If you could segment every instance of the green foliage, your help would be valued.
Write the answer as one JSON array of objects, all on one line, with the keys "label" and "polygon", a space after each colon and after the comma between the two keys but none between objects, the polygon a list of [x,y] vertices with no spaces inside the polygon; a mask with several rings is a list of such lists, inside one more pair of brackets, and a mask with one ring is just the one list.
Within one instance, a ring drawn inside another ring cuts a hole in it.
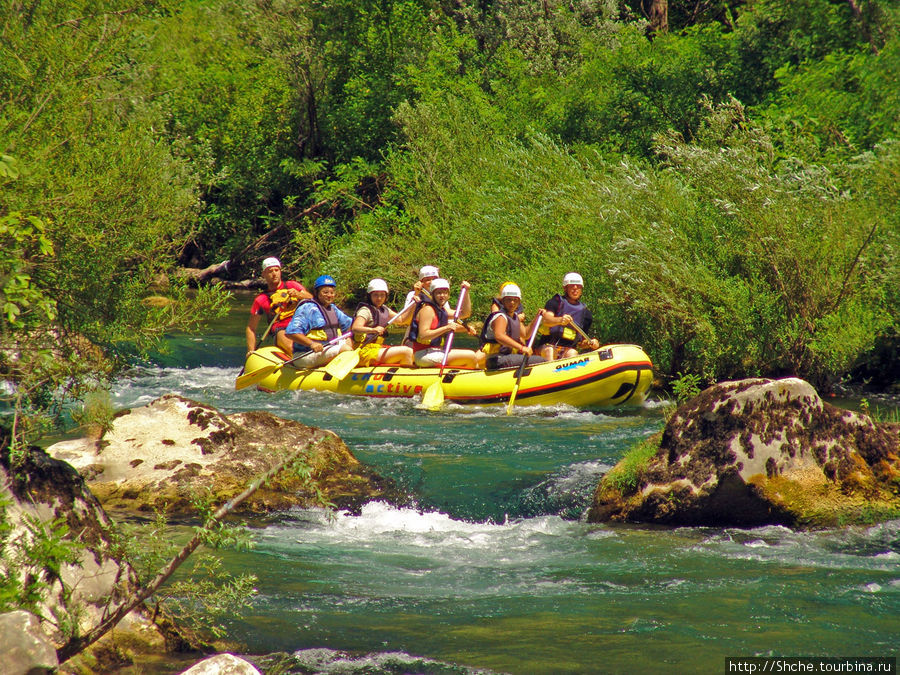
[{"label": "green foliage", "polygon": [[679,189],[681,204],[693,204],[696,217],[686,221],[673,212],[663,230],[653,227],[640,237],[620,244],[624,261],[616,281],[620,295],[632,300],[628,312],[638,311],[654,320],[670,338],[674,372],[684,354],[691,371],[717,378],[743,375],[793,373],[819,383],[849,368],[859,355],[872,347],[874,337],[896,324],[889,299],[895,296],[896,283],[878,267],[884,259],[891,274],[897,270],[892,257],[897,241],[896,214],[880,205],[897,190],[873,176],[893,175],[897,158],[895,145],[887,145],[837,173],[828,168],[795,160],[777,162],[769,138],[745,118],[739,105],[733,104],[712,110],[697,141],[689,144],[672,134],[660,139],[659,150],[669,166],[686,185]]},{"label": "green foliage", "polygon": [[90,13],[77,3],[40,3],[29,8],[13,4],[0,29],[0,89],[6,92],[0,126],[0,144],[4,157],[0,185],[3,297],[5,320],[0,337],[0,377],[13,385],[2,396],[13,410],[13,444],[35,437],[44,426],[40,415],[58,413],[63,400],[79,396],[84,386],[115,371],[134,347],[142,352],[158,346],[163,331],[175,328],[191,329],[222,310],[223,295],[206,290],[192,297],[182,285],[170,288],[171,303],[162,308],[143,303],[151,285],[169,270],[197,215],[197,189],[193,169],[159,134],[163,115],[148,94],[145,68],[129,49],[144,16],[131,5],[109,0],[92,4]]},{"label": "green foliage", "polygon": [[14,529],[7,516],[7,511],[12,502],[6,491],[0,493],[0,563],[3,569],[3,574],[0,574],[0,612],[5,612],[20,605],[20,580],[18,570],[13,567],[8,547],[9,538]]},{"label": "green foliage", "polygon": [[21,522],[24,531],[14,540],[9,539],[14,529],[7,519],[7,510],[12,502],[5,493],[0,495],[0,567],[3,571],[0,581],[0,612],[24,609],[39,616],[43,614],[43,604],[52,586],[59,584],[60,609],[54,609],[54,616],[44,618],[54,622],[57,628],[67,637],[77,635],[80,610],[72,601],[72,588],[67,585],[62,575],[63,565],[79,565],[85,548],[84,543],[71,535],[64,518],[45,521],[36,516],[24,514]]},{"label": "green foliage", "polygon": [[896,424],[900,424],[900,408],[893,406],[883,408],[876,404],[873,409],[866,398],[860,400],[860,411],[865,414],[871,417],[873,421],[880,423]]},{"label": "green foliage", "polygon": [[408,64],[416,62],[422,57],[424,35],[427,28],[431,3],[412,0],[330,0],[310,5],[309,19],[314,27],[313,40],[321,51],[324,90],[321,105],[321,123],[324,142],[329,146],[337,162],[345,163],[358,156],[370,160],[378,158],[381,149],[394,138],[397,129],[390,124],[391,112],[410,92],[409,83],[398,76]]},{"label": "green foliage", "polygon": [[672,390],[676,400],[679,404],[691,399],[698,395],[702,389],[700,387],[701,377],[695,374],[684,374],[679,372],[677,377],[671,383]]},{"label": "green foliage", "polygon": [[[586,275],[586,300],[595,307],[602,340],[637,340],[650,348],[655,361],[670,373],[689,370],[705,380],[758,375],[799,374],[819,384],[849,369],[896,321],[897,275],[897,213],[889,203],[896,191],[897,147],[888,143],[840,168],[776,157],[770,137],[748,120],[739,102],[709,107],[692,143],[673,133],[658,137],[657,148],[664,165],[660,170],[628,159],[614,162],[590,147],[575,151],[538,134],[513,139],[499,134],[481,96],[464,94],[399,110],[407,135],[404,147],[387,158],[386,171],[395,180],[382,194],[382,203],[363,218],[326,265],[350,287],[362,287],[370,276],[385,276],[394,288],[407,289],[418,265],[437,261],[445,276],[473,281],[476,311],[484,311],[497,283],[512,278],[524,287],[526,306],[535,307],[556,291],[562,275],[574,267]],[[402,204],[405,220],[392,218]]]},{"label": "green foliage", "polygon": [[601,487],[615,489],[626,495],[635,491],[649,462],[656,454],[659,448],[660,436],[656,435],[637,444],[628,450],[620,462],[601,479]]},{"label": "green foliage", "polygon": [[157,510],[152,521],[136,521],[124,520],[115,522],[106,532],[111,544],[110,552],[116,559],[125,560],[131,565],[137,576],[138,583],[145,586],[154,578],[157,572],[171,559],[178,549],[164,512]]},{"label": "green foliage", "polygon": [[599,41],[591,44],[578,68],[566,77],[565,89],[547,100],[548,106],[544,112],[549,130],[569,142],[587,142],[618,152],[639,156],[650,156],[653,135],[671,128],[690,135],[698,126],[701,114],[697,101],[704,96],[721,101],[734,86],[729,36],[717,28],[698,29],[678,38],[661,37],[651,42],[634,26],[619,33],[613,48]]},{"label": "green foliage", "polygon": [[25,216],[17,211],[0,216],[0,304],[0,308],[5,320],[3,331],[31,328],[56,319],[56,309],[54,300],[43,293],[33,281],[31,271],[35,265],[53,255],[52,243],[47,236],[43,221],[35,216]]},{"label": "green foliage", "polygon": [[776,0],[756,0],[738,18],[735,28],[735,38],[737,42],[735,65],[742,75],[731,93],[746,104],[758,104],[776,88],[775,75],[782,68],[820,60],[829,53],[854,48],[861,42],[867,42],[869,28],[865,22],[854,19],[850,2],[821,2],[817,0],[797,0],[787,3]]},{"label": "green foliage", "polygon": [[900,117],[896,112],[900,106],[900,36],[894,36],[876,53],[868,45],[852,50],[831,52],[822,59],[797,66],[786,66],[775,71],[779,87],[772,104],[764,109],[763,113],[782,143],[804,150],[811,158],[833,154],[839,157],[850,157],[864,150],[870,150],[884,138],[897,138],[900,133]]},{"label": "green foliage", "polygon": [[211,494],[197,494],[192,496],[191,503],[202,520],[202,525],[198,525],[195,529],[196,533],[202,536],[201,542],[205,545],[214,548],[233,548],[239,550],[251,548],[251,544],[248,532],[243,526],[227,522],[221,519],[214,518],[214,505],[211,500]]},{"label": "green foliage", "polygon": [[[233,575],[224,570],[221,557],[207,552],[196,555],[177,581],[171,582],[151,598],[159,610],[163,611],[181,626],[188,627],[206,638],[210,637],[219,638],[225,634],[224,620],[238,616],[244,608],[249,607],[256,590],[257,578],[253,575]],[[180,550],[184,536],[180,528],[170,527],[164,513],[157,511],[154,521],[143,523],[120,522],[111,532],[117,557],[123,558],[131,564],[142,586],[148,585],[158,573]],[[211,508],[208,500],[198,497],[192,501],[200,509],[203,522],[211,528],[204,532],[204,544],[216,548],[242,549],[250,546],[249,533],[242,525],[210,522]]]},{"label": "green foliage", "polygon": [[166,16],[148,16],[137,28],[130,49],[137,59],[154,66],[146,72],[146,89],[161,112],[166,135],[197,173],[196,180],[204,206],[194,239],[202,241],[207,257],[223,258],[270,216],[271,207],[294,189],[294,182],[280,168],[281,161],[295,152],[295,141],[303,107],[303,94],[296,83],[285,54],[279,50],[272,54],[266,16],[252,4],[225,1],[212,3],[186,3]]},{"label": "green foliage", "polygon": [[98,438],[111,429],[115,413],[109,390],[101,388],[93,391],[85,392],[81,404],[76,404],[71,413],[73,421],[94,437]]},{"label": "green foliage", "polygon": [[[380,275],[401,295],[426,261],[439,264],[446,276],[476,282],[476,311],[482,311],[500,280],[517,279],[533,308],[559,289],[561,275],[574,268],[584,273],[599,338],[643,343],[668,373],[693,372],[705,379],[791,372],[824,382],[852,367],[877,339],[895,334],[900,292],[897,233],[898,35],[900,12],[886,0],[670,4],[676,33],[646,37],[644,22],[612,2],[465,2],[323,0],[317,3],[200,1],[135,6],[103,0],[86,11],[76,2],[12,4],[0,31],[0,91],[6,92],[0,126],[0,224],[3,329],[0,374],[15,386],[6,403],[20,411],[53,410],[115,370],[127,354],[156,347],[164,329],[190,330],[220,308],[221,296],[173,287],[169,306],[144,304],[148,289],[179,255],[201,260],[262,252],[253,242],[274,230],[291,247],[280,254],[299,277],[334,272],[348,293]],[[37,416],[16,415],[14,440],[41,432]]]},{"label": "green foliage", "polygon": [[220,638],[226,635],[225,621],[239,615],[243,610],[252,606],[252,599],[258,591],[254,587],[258,580],[256,576],[251,574],[232,575],[223,570],[221,558],[201,554],[194,563],[190,578],[173,582],[165,591],[165,609],[180,625],[189,625],[198,632]]}]

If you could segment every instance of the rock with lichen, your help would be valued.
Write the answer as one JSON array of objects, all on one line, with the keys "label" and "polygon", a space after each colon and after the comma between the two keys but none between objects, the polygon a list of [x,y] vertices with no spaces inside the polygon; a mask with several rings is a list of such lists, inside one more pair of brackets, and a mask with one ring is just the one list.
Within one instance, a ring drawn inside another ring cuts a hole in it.
[{"label": "rock with lichen", "polygon": [[793,527],[811,527],[871,522],[900,516],[900,424],[875,424],[868,416],[825,404],[810,384],[795,377],[777,380],[757,379],[718,383],[677,409],[662,432],[657,452],[622,481],[625,463],[615,466],[599,483],[588,517],[591,522],[622,521],[686,525],[753,526],[775,523]]},{"label": "rock with lichen", "polygon": [[[41,448],[29,447],[10,452],[8,437],[0,438],[0,509],[6,533],[0,540],[0,573],[21,589],[30,588],[37,591],[22,599],[35,618],[35,635],[44,635],[54,650],[63,647],[71,636],[82,635],[100,623],[104,617],[138,586],[135,571],[116,556],[110,520],[79,474],[68,464],[50,457]],[[151,621],[151,612],[140,605],[83,656],[92,664],[92,672],[98,672],[112,665],[130,662],[132,653],[157,653],[179,638]],[[0,651],[5,657],[15,645],[5,642]]]},{"label": "rock with lichen", "polygon": [[225,415],[208,406],[176,395],[165,395],[147,405],[117,414],[110,429],[98,439],[81,439],[58,443],[47,449],[50,454],[71,464],[84,476],[90,488],[107,510],[142,512],[160,510],[169,513],[196,513],[194,501],[199,495],[219,504],[240,494],[253,478],[262,474],[287,455],[303,448],[303,461],[309,469],[308,476],[288,470],[266,484],[239,507],[238,511],[263,512],[329,502],[341,508],[354,509],[370,499],[399,499],[395,486],[360,463],[336,434],[259,411]]}]

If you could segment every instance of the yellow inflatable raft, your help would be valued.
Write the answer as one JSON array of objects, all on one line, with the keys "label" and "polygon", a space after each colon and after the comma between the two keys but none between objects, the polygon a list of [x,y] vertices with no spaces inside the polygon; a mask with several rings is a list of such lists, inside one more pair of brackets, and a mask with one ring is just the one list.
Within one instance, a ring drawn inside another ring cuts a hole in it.
[{"label": "yellow inflatable raft", "polygon": [[[355,367],[342,379],[335,379],[321,368],[311,369],[296,368],[288,362],[290,357],[274,347],[264,347],[248,355],[242,378],[267,391],[294,389],[324,391],[377,398],[398,397],[420,397],[429,386],[440,380],[445,401],[465,405],[507,405],[516,380],[517,368],[494,370],[468,370],[446,367],[439,379],[439,368],[414,368],[393,366]],[[571,358],[537,364],[525,369],[515,401],[517,406],[566,404],[581,408],[641,404],[644,400],[652,383],[652,362],[639,345],[613,344]]]}]

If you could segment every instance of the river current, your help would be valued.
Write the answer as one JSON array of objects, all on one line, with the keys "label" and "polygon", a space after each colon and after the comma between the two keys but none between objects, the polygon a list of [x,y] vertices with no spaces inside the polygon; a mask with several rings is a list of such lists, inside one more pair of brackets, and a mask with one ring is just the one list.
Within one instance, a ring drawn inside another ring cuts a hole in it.
[{"label": "river current", "polygon": [[249,613],[229,624],[232,639],[245,643],[248,653],[297,652],[298,672],[432,673],[469,672],[538,673],[727,672],[727,657],[772,656],[896,657],[900,634],[900,520],[866,527],[800,533],[784,528],[674,528],[587,524],[582,517],[598,479],[636,442],[663,428],[661,402],[623,411],[580,411],[568,408],[518,408],[509,418],[503,409],[447,407],[438,414],[420,410],[409,400],[375,401],[318,393],[233,390],[243,357],[243,329],[248,303],[242,299],[227,318],[213,325],[203,337],[175,336],[171,353],[129,371],[115,384],[114,403],[120,409],[142,405],[165,393],[176,393],[231,413],[257,409],[337,432],[357,457],[413,494],[414,509],[370,502],[359,515],[300,509],[279,513],[253,525],[254,550],[223,553],[229,571],[258,575],[258,594]]}]

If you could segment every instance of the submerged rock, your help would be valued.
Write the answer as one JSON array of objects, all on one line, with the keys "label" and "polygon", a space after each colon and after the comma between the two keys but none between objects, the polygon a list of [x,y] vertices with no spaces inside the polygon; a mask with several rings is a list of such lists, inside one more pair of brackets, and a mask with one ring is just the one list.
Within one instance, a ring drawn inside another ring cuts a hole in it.
[{"label": "submerged rock", "polygon": [[252,478],[262,474],[288,454],[309,445],[303,459],[310,470],[308,478],[285,471],[242,504],[238,511],[261,512],[318,504],[323,499],[341,508],[357,509],[363,502],[379,498],[393,500],[399,496],[391,483],[360,463],[336,434],[258,411],[224,415],[209,406],[175,395],[166,395],[145,406],[117,414],[110,429],[99,440],[85,439],[62,442],[47,448],[50,454],[73,465],[84,476],[90,488],[107,509],[144,512],[159,509],[171,514],[197,513],[192,501],[197,495],[210,495],[216,505],[241,494]]},{"label": "submerged rock", "polygon": [[434,675],[500,675],[494,671],[450,663],[412,655],[402,652],[376,652],[364,654],[352,655],[346,652],[325,648],[311,648],[296,651],[291,654],[281,652],[252,658],[263,672],[276,672],[288,674],[305,675],[312,673],[331,673],[345,675],[394,675],[400,673],[410,673]]},{"label": "submerged rock", "polygon": [[900,516],[900,424],[875,424],[869,417],[824,403],[810,384],[794,377],[780,380],[756,379],[719,383],[677,409],[663,431],[656,454],[624,480],[625,465],[622,461],[600,481],[587,517],[592,522],[617,521],[648,522],[678,525],[721,525],[750,526],[773,524],[802,527],[868,522]]}]

